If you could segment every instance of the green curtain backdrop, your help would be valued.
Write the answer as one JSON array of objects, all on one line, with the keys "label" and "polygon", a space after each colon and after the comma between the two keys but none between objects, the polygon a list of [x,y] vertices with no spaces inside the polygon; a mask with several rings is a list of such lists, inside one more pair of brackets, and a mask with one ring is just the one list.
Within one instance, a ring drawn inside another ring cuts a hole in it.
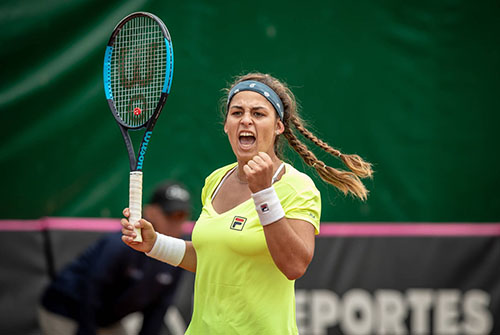
[{"label": "green curtain backdrop", "polygon": [[[183,181],[193,193],[193,220],[197,217],[201,206],[199,198],[204,179],[212,170],[235,160],[223,132],[219,108],[223,88],[235,75],[250,71],[268,72],[288,82],[300,102],[302,115],[321,138],[346,153],[357,153],[375,164],[375,179],[366,183],[372,194],[365,203],[346,197],[314,177],[323,197],[323,221],[381,221],[484,222],[500,220],[498,127],[500,123],[500,1],[441,1],[259,1],[156,1],[140,0],[118,1],[11,0],[0,3],[0,57],[1,61],[0,106],[3,123],[0,157],[2,177],[2,219],[31,219],[48,216],[118,217],[128,201],[128,160],[122,138],[107,106],[102,85],[102,66],[106,42],[116,23],[127,14],[136,11],[150,11],[163,19],[173,38],[175,65],[171,94],[154,132],[144,166],[144,188],[147,195],[160,180],[174,178]],[[314,175],[291,151],[288,156],[298,169]],[[343,165],[316,150],[317,154],[336,168]]]}]

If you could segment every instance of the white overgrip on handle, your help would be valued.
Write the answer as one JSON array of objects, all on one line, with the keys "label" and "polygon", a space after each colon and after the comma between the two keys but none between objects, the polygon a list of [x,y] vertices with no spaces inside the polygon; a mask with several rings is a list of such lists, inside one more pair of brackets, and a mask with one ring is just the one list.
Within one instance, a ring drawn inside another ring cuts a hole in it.
[{"label": "white overgrip on handle", "polygon": [[129,222],[132,224],[137,235],[134,241],[137,242],[142,242],[141,228],[135,228],[135,224],[141,219],[142,215],[142,179],[143,175],[142,171],[130,171],[129,197],[129,207],[130,213]]}]

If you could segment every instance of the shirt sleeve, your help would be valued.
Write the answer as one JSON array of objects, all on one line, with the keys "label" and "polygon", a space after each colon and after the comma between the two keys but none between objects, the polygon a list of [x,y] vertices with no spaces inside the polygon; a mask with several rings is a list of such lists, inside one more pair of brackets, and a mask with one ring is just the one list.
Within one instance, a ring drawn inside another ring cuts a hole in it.
[{"label": "shirt sleeve", "polygon": [[302,220],[310,223],[314,226],[316,235],[319,235],[320,226],[321,204],[321,200],[319,190],[315,189],[309,189],[303,190],[297,193],[288,201],[283,204],[284,209],[286,218]]},{"label": "shirt sleeve", "polygon": [[276,184],[275,188],[285,213],[285,217],[289,219],[295,219],[305,221],[311,223],[314,227],[316,236],[318,235],[320,230],[321,202],[321,196],[312,179],[307,175],[296,170],[292,166],[287,166],[287,173],[280,182]]}]

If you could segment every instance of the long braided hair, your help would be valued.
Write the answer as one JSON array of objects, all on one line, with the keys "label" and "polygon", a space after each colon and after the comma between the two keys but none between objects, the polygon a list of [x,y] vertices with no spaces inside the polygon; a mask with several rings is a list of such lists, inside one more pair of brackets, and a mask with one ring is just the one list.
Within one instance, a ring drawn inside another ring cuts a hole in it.
[{"label": "long braided hair", "polygon": [[[363,178],[371,177],[373,173],[371,164],[365,161],[359,156],[355,154],[344,154],[339,151],[320,139],[305,127],[304,122],[300,117],[298,113],[297,103],[293,94],[289,88],[282,82],[268,74],[256,73],[251,73],[237,77],[226,91],[226,97],[231,88],[240,82],[248,80],[252,80],[261,82],[273,89],[283,102],[284,108],[284,117],[283,121],[285,129],[283,135],[290,145],[301,157],[307,165],[313,167],[321,178],[326,182],[334,186],[340,190],[346,195],[349,193],[362,200],[366,200],[368,191],[360,179]],[[329,166],[319,159],[316,156],[296,135],[292,126],[306,138],[320,148],[331,155],[339,158],[350,171],[338,169]],[[279,135],[275,143],[275,150],[279,158],[282,158],[282,142]],[[227,110],[224,114],[227,116]]]}]

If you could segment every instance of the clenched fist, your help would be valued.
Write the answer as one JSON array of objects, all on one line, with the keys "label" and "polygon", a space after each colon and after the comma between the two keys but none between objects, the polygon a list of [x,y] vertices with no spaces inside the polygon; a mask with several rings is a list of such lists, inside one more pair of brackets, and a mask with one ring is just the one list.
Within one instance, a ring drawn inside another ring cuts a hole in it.
[{"label": "clenched fist", "polygon": [[246,176],[248,182],[248,186],[252,193],[256,193],[264,189],[269,188],[272,184],[272,180],[274,171],[274,165],[272,160],[268,154],[264,152],[260,152],[250,160],[243,166],[243,170]]}]

